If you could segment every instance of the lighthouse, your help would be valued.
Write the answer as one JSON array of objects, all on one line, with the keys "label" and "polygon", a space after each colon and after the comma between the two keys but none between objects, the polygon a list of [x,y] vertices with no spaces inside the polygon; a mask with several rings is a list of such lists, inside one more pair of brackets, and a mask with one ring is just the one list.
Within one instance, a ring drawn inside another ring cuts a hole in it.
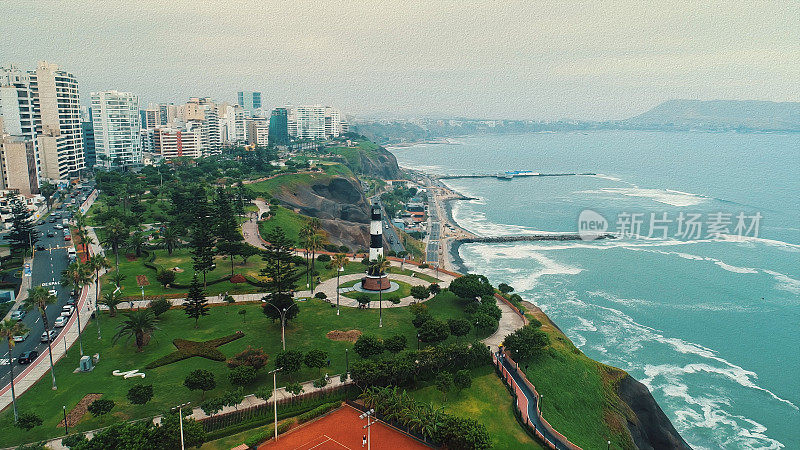
[{"label": "lighthouse", "polygon": [[382,229],[381,210],[379,206],[373,204],[371,213],[370,232],[370,239],[369,260],[372,261],[376,260],[379,256],[383,256],[383,242]]}]

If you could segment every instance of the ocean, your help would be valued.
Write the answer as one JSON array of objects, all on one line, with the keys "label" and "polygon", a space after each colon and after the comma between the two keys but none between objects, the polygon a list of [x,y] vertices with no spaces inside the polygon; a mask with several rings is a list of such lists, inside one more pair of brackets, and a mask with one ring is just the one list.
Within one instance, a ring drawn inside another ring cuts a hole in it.
[{"label": "ocean", "polygon": [[594,173],[582,176],[451,179],[444,182],[453,189],[476,199],[453,203],[453,218],[463,227],[482,236],[552,232],[578,232],[582,211],[591,210],[589,217],[601,217],[610,231],[625,233],[623,239],[461,245],[457,251],[465,270],[486,275],[493,283],[508,282],[517,293],[541,307],[590,358],[624,369],[647,386],[680,433],[695,448],[800,448],[800,180],[800,134],[615,131],[593,131],[505,135],[481,135],[453,139],[451,144],[423,144],[392,150],[401,166],[439,174],[490,174],[506,171],[528,170],[541,173]]}]

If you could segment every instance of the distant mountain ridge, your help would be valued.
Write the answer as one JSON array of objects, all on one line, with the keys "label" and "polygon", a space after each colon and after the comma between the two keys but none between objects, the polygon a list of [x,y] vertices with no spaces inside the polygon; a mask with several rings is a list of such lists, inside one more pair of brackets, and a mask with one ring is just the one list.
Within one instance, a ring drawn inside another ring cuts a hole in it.
[{"label": "distant mountain ridge", "polygon": [[737,100],[669,100],[637,116],[616,123],[637,128],[644,127],[716,129],[737,129],[775,131],[800,131],[800,102],[741,101]]}]

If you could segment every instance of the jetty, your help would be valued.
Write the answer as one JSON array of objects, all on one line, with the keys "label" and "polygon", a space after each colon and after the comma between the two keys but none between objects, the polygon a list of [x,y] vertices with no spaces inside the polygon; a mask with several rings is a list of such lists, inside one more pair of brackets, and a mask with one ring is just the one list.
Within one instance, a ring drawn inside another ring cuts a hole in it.
[{"label": "jetty", "polygon": [[479,178],[493,178],[501,180],[510,180],[521,177],[552,177],[575,176],[595,176],[597,173],[542,173],[525,170],[520,171],[508,171],[496,173],[484,173],[462,174],[439,175],[435,178],[442,179],[456,179]]}]

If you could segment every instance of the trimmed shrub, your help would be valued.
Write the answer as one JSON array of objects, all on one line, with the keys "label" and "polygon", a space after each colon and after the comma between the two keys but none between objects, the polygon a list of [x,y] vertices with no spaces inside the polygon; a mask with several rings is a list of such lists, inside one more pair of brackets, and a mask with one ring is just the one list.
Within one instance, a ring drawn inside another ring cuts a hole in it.
[{"label": "trimmed shrub", "polygon": [[245,386],[252,383],[256,378],[257,374],[256,369],[250,366],[246,365],[241,365],[231,370],[231,371],[228,375],[229,381],[233,384],[239,386]]},{"label": "trimmed shrub", "polygon": [[298,416],[297,417],[297,422],[301,424],[318,417],[334,409],[338,408],[342,404],[339,402],[332,402],[321,405],[317,407],[312,410]]},{"label": "trimmed shrub", "polygon": [[329,255],[325,254],[321,254],[316,257],[317,261],[322,262],[329,262],[331,261],[331,257]]},{"label": "trimmed shrub", "polygon": [[153,396],[153,385],[151,384],[149,385],[137,384],[132,387],[128,391],[126,396],[131,403],[138,405],[144,404],[151,400]]},{"label": "trimmed shrub", "polygon": [[98,416],[106,414],[111,411],[115,405],[115,401],[108,399],[101,399],[94,400],[88,407],[88,411],[94,416]]}]

